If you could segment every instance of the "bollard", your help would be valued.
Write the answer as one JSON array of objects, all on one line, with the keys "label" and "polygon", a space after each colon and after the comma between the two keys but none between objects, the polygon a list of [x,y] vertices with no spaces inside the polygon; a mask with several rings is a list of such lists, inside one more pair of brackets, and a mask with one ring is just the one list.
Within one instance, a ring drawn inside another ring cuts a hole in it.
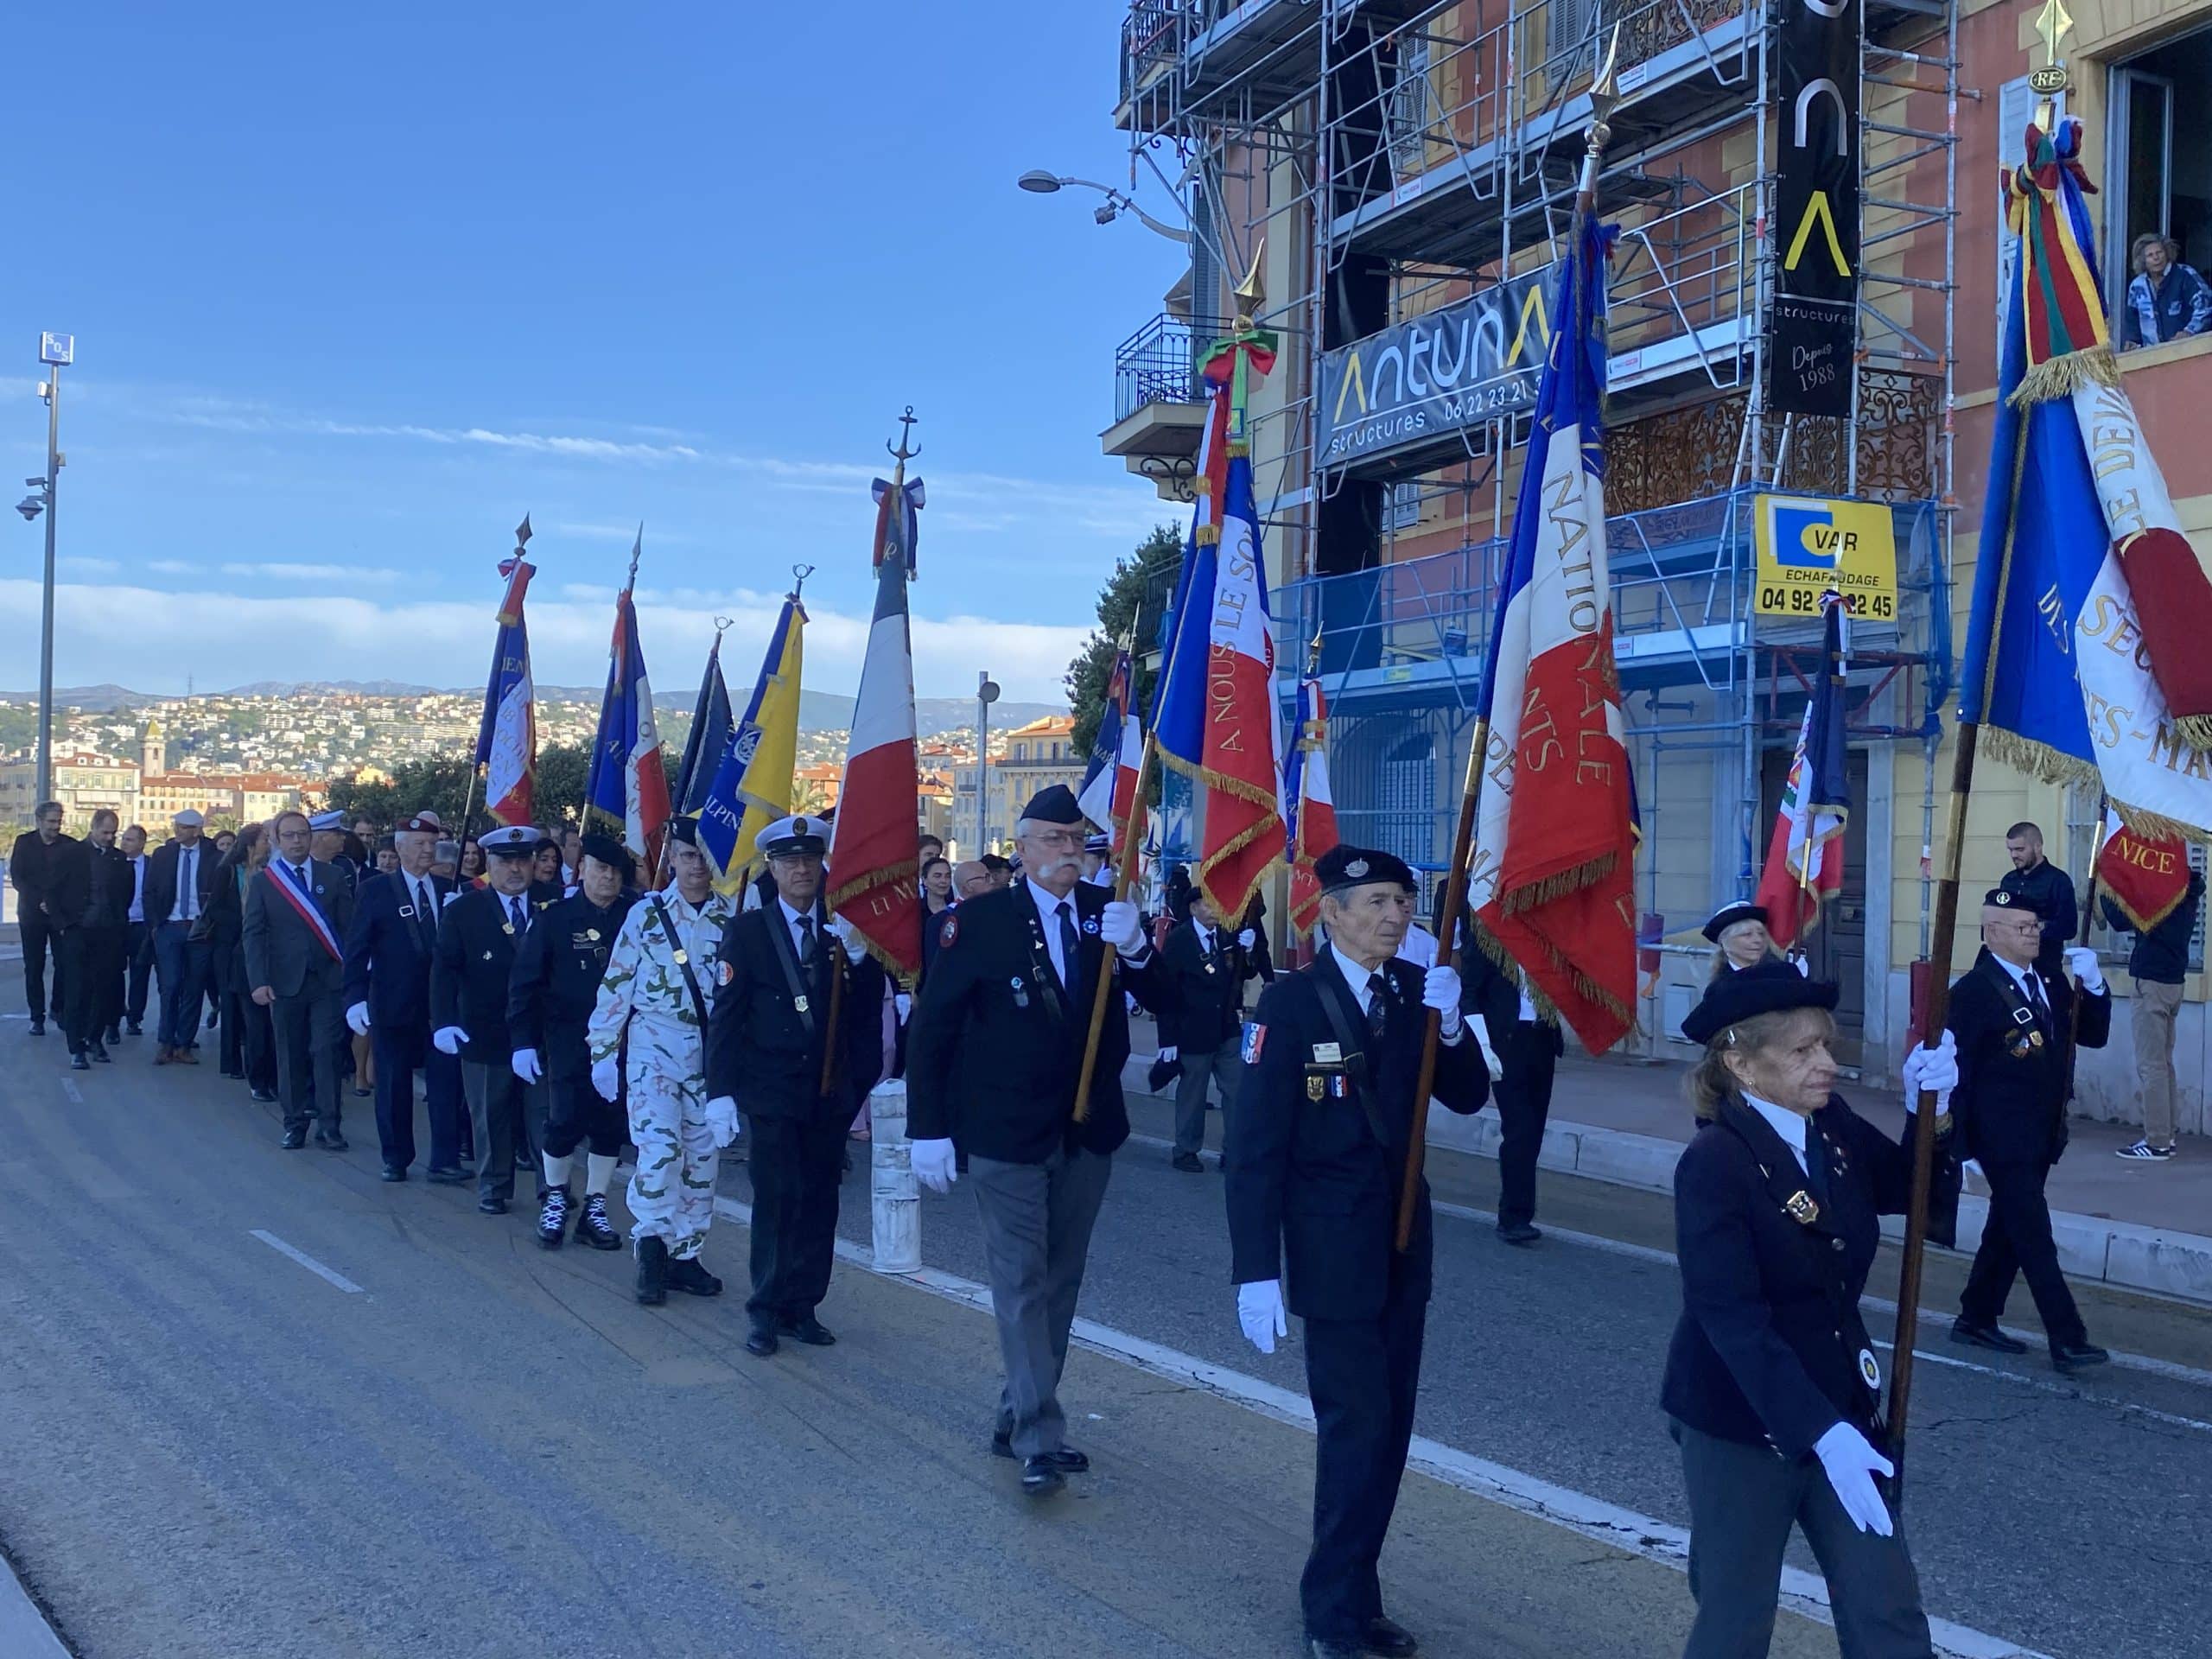
[{"label": "bollard", "polygon": [[920,1269],[918,1184],[911,1163],[911,1144],[907,1137],[906,1092],[903,1079],[888,1079],[878,1084],[870,1094],[872,1231],[874,1270],[883,1273],[914,1273]]}]

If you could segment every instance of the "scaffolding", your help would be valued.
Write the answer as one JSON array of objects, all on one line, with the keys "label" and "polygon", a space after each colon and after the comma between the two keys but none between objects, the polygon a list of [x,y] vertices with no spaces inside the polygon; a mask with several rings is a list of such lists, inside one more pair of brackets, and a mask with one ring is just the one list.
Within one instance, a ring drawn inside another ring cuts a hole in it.
[{"label": "scaffolding", "polygon": [[1773,59],[1779,0],[1135,0],[1124,22],[1118,124],[1130,134],[1131,162],[1186,199],[1195,231],[1191,305],[1203,315],[1266,245],[1271,290],[1259,324],[1281,335],[1283,356],[1250,424],[1265,536],[1281,579],[1278,639],[1320,640],[1338,815],[1346,832],[1436,869],[1445,859],[1528,415],[1515,401],[1379,452],[1336,458],[1321,448],[1323,360],[1329,352],[1544,270],[1567,232],[1598,62],[1615,40],[1620,95],[1599,182],[1599,210],[1621,230],[1609,281],[1608,493],[1620,664],[1645,827],[1642,897],[1670,931],[1755,879],[1777,750],[1793,741],[1815,645],[1810,625],[1754,613],[1751,503],[1768,491],[1856,498],[1891,506],[1899,551],[1899,614],[1880,630],[1854,625],[1852,723],[1858,741],[1932,743],[1949,675],[1959,0],[1862,0],[1859,60],[1861,175],[1857,352],[1848,416],[1822,421],[1770,410],[1765,394],[1779,108]]}]

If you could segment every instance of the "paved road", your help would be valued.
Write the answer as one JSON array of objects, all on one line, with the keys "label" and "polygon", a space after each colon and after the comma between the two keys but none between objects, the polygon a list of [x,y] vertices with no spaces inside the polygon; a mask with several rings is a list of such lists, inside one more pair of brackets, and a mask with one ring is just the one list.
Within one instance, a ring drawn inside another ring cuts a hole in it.
[{"label": "paved road", "polygon": [[[535,1249],[524,1213],[493,1221],[452,1190],[378,1183],[365,1111],[351,1154],[279,1152],[273,1117],[211,1071],[154,1072],[135,1052],[115,1068],[74,1075],[18,1020],[0,1020],[0,1198],[11,1224],[0,1304],[0,1375],[11,1443],[0,1465],[0,1544],[86,1657],[432,1655],[1257,1655],[1291,1652],[1310,1478],[1310,1438],[1245,1406],[1090,1352],[1076,1357],[1066,1396],[1100,1472],[1040,1514],[1018,1496],[1012,1465],[982,1454],[996,1361],[988,1320],[958,1303],[843,1268],[823,1314],[845,1338],[834,1351],[747,1357],[736,1298],[642,1311],[628,1300],[626,1257]],[[2078,1391],[2022,1366],[2018,1379],[1926,1370],[1912,1520],[1934,1611],[2053,1654],[2176,1655],[2207,1628],[2202,1514],[2212,1444],[2212,1392],[2189,1382],[2117,1371]],[[1662,1520],[1681,1521],[1677,1481],[1651,1398],[1675,1288],[1663,1262],[1569,1243],[1509,1254],[1476,1222],[1446,1221],[1421,1431],[1440,1442]],[[1679,1571],[1427,1478],[1410,1480],[1385,1569],[1393,1608],[1439,1655],[1657,1656],[1678,1653],[1689,1603]],[[1175,1175],[1154,1150],[1132,1147],[1110,1192],[1084,1312],[1109,1326],[1295,1389],[1297,1347],[1265,1361],[1235,1338],[1216,1178]],[[1559,1222],[1663,1248],[1663,1202],[1564,1183],[1547,1195]],[[2186,1363],[2212,1350],[2202,1315],[2099,1299],[2092,1323]],[[959,1193],[925,1206],[925,1256],[949,1274],[976,1275],[972,1211]],[[1785,1614],[1777,1654],[1833,1656],[1827,1630]],[[1445,1171],[1447,1197],[1479,1207],[1484,1166]],[[720,1227],[709,1259],[740,1278],[744,1230]],[[847,1183],[850,1234],[864,1230],[865,1185]],[[257,1232],[359,1287],[330,1284]]]}]

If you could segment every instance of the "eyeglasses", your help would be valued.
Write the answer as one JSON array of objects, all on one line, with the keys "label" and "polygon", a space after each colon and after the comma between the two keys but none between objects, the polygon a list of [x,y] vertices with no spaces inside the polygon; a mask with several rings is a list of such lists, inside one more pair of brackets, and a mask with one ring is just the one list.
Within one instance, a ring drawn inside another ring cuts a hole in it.
[{"label": "eyeglasses", "polygon": [[1087,839],[1083,832],[1075,830],[1061,831],[1032,830],[1027,838],[1034,841],[1046,848],[1062,850],[1078,850]]}]

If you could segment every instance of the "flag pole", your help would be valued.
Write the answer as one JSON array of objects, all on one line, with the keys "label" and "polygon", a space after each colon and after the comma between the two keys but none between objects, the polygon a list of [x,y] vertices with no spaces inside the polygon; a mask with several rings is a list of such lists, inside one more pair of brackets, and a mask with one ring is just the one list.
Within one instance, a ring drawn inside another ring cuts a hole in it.
[{"label": "flag pole", "polygon": [[[831,1095],[838,1050],[838,1032],[842,1009],[842,992],[847,964],[842,961],[833,963],[825,1020],[825,1041],[817,1094],[823,1098]],[[886,441],[886,448],[894,457],[894,470],[891,486],[892,512],[901,510],[898,493],[903,490],[906,462],[921,452],[908,446],[912,426],[918,420],[908,404],[900,416],[902,429],[898,442]],[[911,550],[902,545],[896,555],[902,559],[911,556]],[[797,596],[798,588],[795,583],[793,596]],[[841,944],[836,947],[842,955]]]},{"label": "flag pole", "polygon": [[[1456,965],[1459,928],[1467,894],[1489,731],[1488,719],[1478,716],[1474,725],[1449,869],[1437,925],[1438,966]],[[1428,1116],[1441,1031],[1440,1013],[1429,1008],[1426,1018],[1397,1219],[1395,1248],[1401,1254],[1409,1249],[1422,1178]],[[1620,30],[1616,25],[1588,94],[1592,116],[1585,130],[1586,149],[1573,212],[1576,228],[1569,258],[1579,257],[1580,224],[1596,213],[1598,167],[1611,133],[1608,117],[1619,100],[1616,68]],[[1531,480],[1523,477],[1522,488],[1531,487]]]},{"label": "flag pole", "polygon": [[[2096,842],[2092,848],[2075,944],[2088,947],[2096,906],[2101,844],[2109,809],[2108,798],[2101,791],[2094,835]],[[2065,1087],[2059,1110],[2063,1115],[2073,1096],[2079,1045],[2078,1036],[2082,996],[2077,986],[2070,1003],[2065,1071]]]}]

